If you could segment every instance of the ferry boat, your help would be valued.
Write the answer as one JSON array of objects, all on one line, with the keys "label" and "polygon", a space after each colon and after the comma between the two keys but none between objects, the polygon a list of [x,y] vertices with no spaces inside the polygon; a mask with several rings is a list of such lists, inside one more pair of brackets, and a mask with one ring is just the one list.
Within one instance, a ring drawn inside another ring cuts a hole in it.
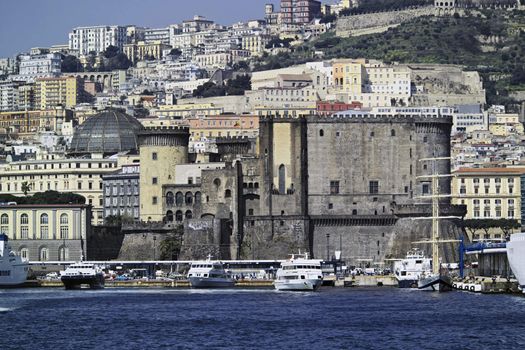
[{"label": "ferry boat", "polygon": [[394,274],[400,288],[418,288],[418,282],[423,274],[429,274],[432,270],[432,259],[426,257],[423,252],[417,249],[413,249],[406,254],[406,258],[399,261],[394,261]]},{"label": "ferry boat", "polygon": [[17,255],[12,251],[10,246],[8,243],[8,235],[1,233],[0,238],[0,287],[11,287],[23,284],[26,281],[29,269],[28,261]]},{"label": "ferry boat", "polygon": [[513,273],[518,281],[520,287],[525,294],[525,233],[517,233],[510,236],[510,241],[507,242],[506,246],[509,263]]},{"label": "ferry boat", "polygon": [[281,267],[276,271],[276,279],[274,282],[274,286],[276,290],[300,291],[313,291],[318,289],[322,285],[323,279],[321,264],[321,260],[315,259],[308,259],[308,253],[303,254],[298,254],[298,258],[293,254],[289,260],[281,263]]},{"label": "ferry boat", "polygon": [[193,262],[188,273],[188,278],[191,288],[230,288],[234,287],[235,283],[234,279],[225,271],[222,263],[218,261],[211,261],[210,257],[205,261],[201,261]]},{"label": "ferry boat", "polygon": [[91,263],[83,262],[79,262],[71,265],[61,274],[61,279],[66,289],[80,289],[82,285],[86,285],[93,289],[99,289],[104,288],[105,279],[104,278],[104,273],[101,268]]}]

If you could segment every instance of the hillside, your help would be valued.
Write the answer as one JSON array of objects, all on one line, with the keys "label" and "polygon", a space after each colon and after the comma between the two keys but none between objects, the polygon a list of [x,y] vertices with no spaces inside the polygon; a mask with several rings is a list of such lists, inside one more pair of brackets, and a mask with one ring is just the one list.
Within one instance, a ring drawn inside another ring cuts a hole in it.
[{"label": "hillside", "polygon": [[470,17],[437,17],[431,16],[416,18],[395,28],[390,29],[384,33],[345,38],[336,37],[333,32],[328,33],[316,40],[298,48],[292,52],[268,57],[256,67],[269,69],[281,67],[310,60],[314,51],[322,51],[325,59],[338,58],[367,58],[383,60],[387,62],[459,64],[482,73],[488,93],[488,102],[508,104],[513,102],[506,97],[509,91],[525,88],[525,66],[521,58],[525,56],[525,11],[490,11],[486,10]]}]

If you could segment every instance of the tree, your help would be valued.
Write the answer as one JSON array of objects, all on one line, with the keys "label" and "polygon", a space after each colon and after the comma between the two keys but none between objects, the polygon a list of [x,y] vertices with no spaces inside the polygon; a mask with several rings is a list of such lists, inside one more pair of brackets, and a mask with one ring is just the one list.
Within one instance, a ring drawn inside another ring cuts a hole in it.
[{"label": "tree", "polygon": [[63,57],[61,65],[61,71],[64,73],[72,73],[81,71],[81,64],[77,57],[72,55],[67,55]]},{"label": "tree", "polygon": [[182,51],[178,48],[174,48],[170,51],[169,55],[172,56],[178,57],[182,55]]},{"label": "tree", "polygon": [[115,57],[120,53],[120,51],[118,47],[111,45],[105,49],[103,53],[103,57],[107,58],[107,59]]},{"label": "tree", "polygon": [[337,20],[337,16],[333,14],[329,14],[329,15],[324,16],[320,21],[321,24],[328,23],[332,23],[336,21]]},{"label": "tree", "polygon": [[501,229],[505,237],[509,237],[513,230],[522,228],[521,227],[521,225],[518,220],[514,219],[507,219],[502,219],[496,220],[495,224]]},{"label": "tree", "polygon": [[232,79],[227,82],[226,94],[229,95],[244,95],[245,90],[251,90],[251,77],[248,75],[238,75],[236,78]]},{"label": "tree", "polygon": [[21,183],[21,189],[25,196],[27,196],[28,192],[32,191],[31,190],[31,185],[26,181]]},{"label": "tree", "polygon": [[160,258],[162,260],[174,260],[178,259],[182,245],[182,239],[184,231],[183,225],[178,225],[173,233],[168,235],[160,244],[160,253],[161,251]]}]

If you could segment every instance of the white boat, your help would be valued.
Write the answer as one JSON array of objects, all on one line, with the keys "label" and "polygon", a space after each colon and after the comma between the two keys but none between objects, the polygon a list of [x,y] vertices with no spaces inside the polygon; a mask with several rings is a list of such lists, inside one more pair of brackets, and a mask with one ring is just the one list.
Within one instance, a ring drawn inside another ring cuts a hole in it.
[{"label": "white boat", "polygon": [[417,288],[419,280],[423,274],[429,274],[432,270],[432,259],[425,256],[421,250],[413,249],[407,253],[406,258],[399,261],[394,261],[394,274],[400,288]]},{"label": "white boat", "polygon": [[104,288],[104,273],[101,268],[91,263],[83,262],[79,262],[68,266],[66,270],[61,274],[61,279],[66,289],[80,289],[84,285],[88,286],[92,289],[99,289]]},{"label": "white boat", "polygon": [[276,277],[274,284],[275,289],[279,290],[300,291],[312,291],[318,289],[321,285],[323,281],[321,266],[321,260],[315,259],[308,259],[308,254],[298,254],[298,258],[293,254],[290,259],[281,263],[281,267],[277,270]]},{"label": "white boat", "polygon": [[209,256],[206,261],[201,261],[193,262],[188,273],[188,278],[191,288],[229,288],[234,287],[235,283],[234,279],[224,270],[223,264],[219,261],[211,261]]},{"label": "white boat", "polygon": [[10,246],[8,243],[8,236],[2,233],[0,237],[0,287],[10,287],[23,284],[27,279],[29,268],[28,261],[17,255],[12,251]]},{"label": "white boat", "polygon": [[514,275],[518,281],[520,287],[525,294],[525,233],[517,233],[510,236],[510,241],[506,243],[507,254],[510,266]]}]

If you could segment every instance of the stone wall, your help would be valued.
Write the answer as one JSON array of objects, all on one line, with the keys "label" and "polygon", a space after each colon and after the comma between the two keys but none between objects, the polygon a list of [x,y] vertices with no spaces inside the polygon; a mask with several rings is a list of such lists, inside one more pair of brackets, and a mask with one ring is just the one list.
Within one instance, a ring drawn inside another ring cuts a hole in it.
[{"label": "stone wall", "polygon": [[348,16],[338,19],[336,26],[336,35],[340,37],[346,37],[367,34],[375,32],[384,31],[388,30],[388,28],[393,27],[417,17],[434,15],[435,11],[434,6],[429,6],[426,7],[387,12],[374,13]]},{"label": "stone wall", "polygon": [[121,227],[101,226],[93,226],[91,231],[88,235],[87,240],[87,251],[86,249],[87,260],[112,260],[118,257],[124,238],[124,234],[121,229]]}]

